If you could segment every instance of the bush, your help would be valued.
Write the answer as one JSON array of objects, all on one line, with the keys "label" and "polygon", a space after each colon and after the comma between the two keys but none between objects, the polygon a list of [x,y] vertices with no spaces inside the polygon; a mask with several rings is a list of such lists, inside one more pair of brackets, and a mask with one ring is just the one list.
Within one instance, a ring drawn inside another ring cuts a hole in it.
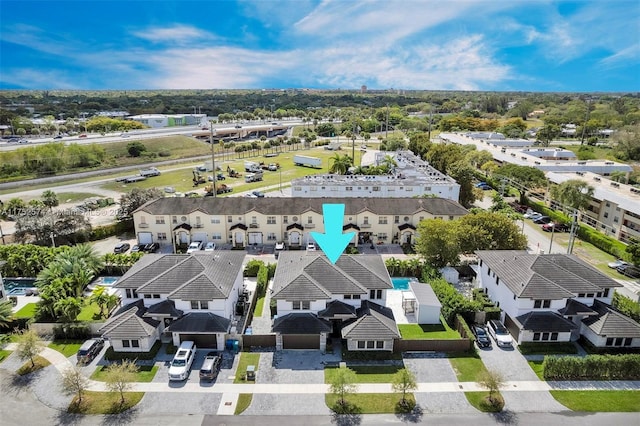
[{"label": "bush", "polygon": [[544,377],[547,380],[640,380],[640,355],[636,354],[625,354],[623,355],[588,355],[584,357],[578,357],[566,356],[562,357],[546,356],[543,363]]},{"label": "bush", "polygon": [[268,277],[269,268],[263,263],[259,268],[257,275],[256,293],[259,298],[265,296],[269,278]]},{"label": "bush", "polygon": [[264,262],[257,260],[253,259],[249,261],[245,267],[244,272],[243,272],[245,277],[257,277],[259,271],[261,266],[264,266]]},{"label": "bush", "polygon": [[76,324],[72,323],[57,325],[53,328],[54,340],[85,340],[91,338],[91,332],[90,328],[87,324],[83,323]]},{"label": "bush", "polygon": [[616,310],[638,322],[640,322],[640,302],[635,301],[630,298],[615,292],[613,298],[612,305]]},{"label": "bush", "polygon": [[[434,292],[442,305],[441,313],[447,323],[453,327],[455,315],[461,314],[465,319],[472,319],[475,312],[481,310],[482,306],[480,302],[470,300],[460,293],[450,284],[442,278],[429,281]],[[422,280],[426,282],[429,280]]]}]

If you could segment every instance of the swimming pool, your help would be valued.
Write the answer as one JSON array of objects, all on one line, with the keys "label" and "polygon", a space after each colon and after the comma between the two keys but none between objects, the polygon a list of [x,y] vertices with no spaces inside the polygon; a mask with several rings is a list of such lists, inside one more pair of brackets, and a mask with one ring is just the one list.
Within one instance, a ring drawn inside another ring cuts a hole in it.
[{"label": "swimming pool", "polygon": [[409,288],[409,282],[414,281],[416,281],[416,278],[410,277],[391,277],[394,289],[399,290],[408,290]]},{"label": "swimming pool", "polygon": [[109,276],[101,276],[96,279],[93,284],[105,287],[110,287],[114,285],[118,280],[121,277]]},{"label": "swimming pool", "polygon": [[28,290],[34,291],[37,290],[35,283],[35,278],[3,278],[4,286],[6,294],[14,296],[21,295],[26,295]]}]

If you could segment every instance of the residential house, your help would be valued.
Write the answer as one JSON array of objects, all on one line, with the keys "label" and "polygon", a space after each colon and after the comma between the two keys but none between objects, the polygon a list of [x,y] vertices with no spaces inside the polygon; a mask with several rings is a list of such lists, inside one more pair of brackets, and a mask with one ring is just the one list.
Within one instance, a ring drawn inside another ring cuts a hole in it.
[{"label": "residential house", "polygon": [[[505,324],[518,342],[543,341],[573,341],[582,336],[596,346],[621,346],[640,347],[640,325],[610,308],[615,289],[622,286],[574,255],[558,254],[529,254],[525,251],[478,251],[480,285],[488,295],[503,311]],[[615,327],[617,332],[610,335]]]},{"label": "residential house", "polygon": [[122,300],[123,307],[110,318],[99,331],[109,340],[116,351],[148,351],[158,339],[164,336],[171,339],[176,347],[184,340],[194,340],[198,347],[224,350],[225,336],[234,326],[236,302],[243,291],[243,261],[246,253],[235,251],[198,252],[190,255],[162,254],[146,254],[114,285]]},{"label": "residential house", "polygon": [[284,241],[289,247],[300,248],[313,241],[311,232],[324,232],[322,204],[345,204],[343,230],[355,232],[352,245],[375,243],[414,243],[417,226],[421,220],[435,218],[451,220],[464,216],[469,212],[455,201],[439,198],[282,198],[267,197],[263,198],[225,197],[183,198],[161,198],[150,202],[136,210],[133,214],[136,233],[140,244],[155,243],[187,244],[193,241],[211,241],[218,245],[227,244],[240,248],[251,245],[273,244],[277,241]]},{"label": "residential house", "polygon": [[394,340],[400,337],[391,309],[385,307],[386,292],[393,287],[383,260],[379,255],[342,255],[334,265],[321,252],[304,252],[288,251],[280,254],[275,274],[271,299],[276,301],[277,315],[272,328],[276,335],[276,345],[278,349],[316,348],[324,350],[328,336],[332,334],[347,339],[348,350],[376,350],[393,351]]}]

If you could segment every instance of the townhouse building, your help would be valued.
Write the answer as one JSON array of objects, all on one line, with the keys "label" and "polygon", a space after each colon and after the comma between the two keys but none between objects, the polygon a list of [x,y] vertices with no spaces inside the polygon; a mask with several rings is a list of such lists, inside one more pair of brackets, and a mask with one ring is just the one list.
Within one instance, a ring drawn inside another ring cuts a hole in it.
[{"label": "townhouse building", "polygon": [[207,197],[202,198],[162,198],[149,202],[135,211],[133,215],[136,235],[141,244],[156,242],[163,244],[187,244],[193,241],[213,242],[239,248],[250,245],[273,244],[278,241],[284,241],[290,248],[302,247],[313,240],[311,232],[324,232],[322,204],[345,204],[343,231],[356,232],[350,244],[415,243],[417,226],[421,220],[437,218],[451,221],[465,215],[469,212],[457,202],[441,198],[283,198]]}]

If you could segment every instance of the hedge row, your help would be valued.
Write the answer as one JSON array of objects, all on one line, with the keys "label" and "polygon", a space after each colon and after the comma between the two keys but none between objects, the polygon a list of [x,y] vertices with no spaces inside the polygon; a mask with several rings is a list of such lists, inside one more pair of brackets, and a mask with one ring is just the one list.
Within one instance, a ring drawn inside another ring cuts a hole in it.
[{"label": "hedge row", "polygon": [[640,355],[636,354],[625,354],[623,355],[588,355],[584,357],[577,357],[569,356],[561,357],[549,356],[545,357],[543,365],[545,380],[640,380]]},{"label": "hedge row", "polygon": [[135,361],[136,360],[154,360],[162,344],[159,340],[153,346],[149,352],[115,352],[112,346],[109,347],[105,353],[104,358],[108,361],[121,361],[126,359]]}]

